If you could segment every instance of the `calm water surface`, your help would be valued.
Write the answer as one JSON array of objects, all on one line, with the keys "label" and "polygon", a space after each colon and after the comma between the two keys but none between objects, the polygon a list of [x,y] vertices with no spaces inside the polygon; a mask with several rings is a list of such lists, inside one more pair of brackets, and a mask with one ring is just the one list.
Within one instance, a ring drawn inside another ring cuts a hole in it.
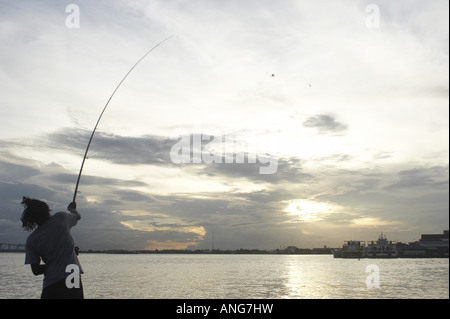
[{"label": "calm water surface", "polygon": [[[164,299],[183,298],[242,298],[325,298],[329,299],[342,298],[354,298],[358,299],[371,298],[449,298],[449,259],[392,259],[388,260],[372,259],[335,259],[330,255],[181,255],[172,254],[146,255],[81,254],[79,258],[85,273],[82,277],[86,298],[160,298]],[[0,253],[0,298],[40,298],[42,283],[42,276],[37,277],[32,274],[29,265],[24,265],[24,253]],[[366,284],[366,267],[373,263],[379,267],[379,288],[368,288]]]}]

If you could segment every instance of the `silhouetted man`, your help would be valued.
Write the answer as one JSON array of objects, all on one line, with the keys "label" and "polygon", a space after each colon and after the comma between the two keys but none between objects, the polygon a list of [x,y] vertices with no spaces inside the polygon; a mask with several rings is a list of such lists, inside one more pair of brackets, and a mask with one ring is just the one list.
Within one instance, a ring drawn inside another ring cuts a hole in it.
[{"label": "silhouetted man", "polygon": [[[70,203],[67,209],[71,213],[60,212],[50,215],[50,210],[48,205],[42,201],[24,196],[21,204],[25,207],[21,219],[23,228],[28,231],[33,231],[26,240],[26,247],[25,264],[30,264],[34,275],[44,274],[43,287],[41,299],[82,299],[84,296],[80,275],[82,271],[75,249],[73,238],[70,233],[70,229],[77,224],[77,222],[81,217],[77,211],[75,202]],[[41,264],[41,259],[45,263]]]}]

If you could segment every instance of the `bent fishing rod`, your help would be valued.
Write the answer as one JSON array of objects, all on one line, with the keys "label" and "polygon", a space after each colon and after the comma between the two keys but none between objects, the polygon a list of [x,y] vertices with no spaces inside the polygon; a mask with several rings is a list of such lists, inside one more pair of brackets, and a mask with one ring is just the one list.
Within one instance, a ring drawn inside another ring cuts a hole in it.
[{"label": "bent fishing rod", "polygon": [[119,83],[109,98],[103,109],[101,113],[91,134],[82,162],[78,176],[75,189],[73,198],[73,202],[75,202],[78,191],[79,184],[84,165],[86,160],[89,149],[95,133],[99,123],[103,115],[114,95],[124,81],[137,65],[148,55],[159,46],[168,40],[176,36],[171,36],[166,38],[157,44],[153,47],[136,62],[133,66],[125,75]]}]

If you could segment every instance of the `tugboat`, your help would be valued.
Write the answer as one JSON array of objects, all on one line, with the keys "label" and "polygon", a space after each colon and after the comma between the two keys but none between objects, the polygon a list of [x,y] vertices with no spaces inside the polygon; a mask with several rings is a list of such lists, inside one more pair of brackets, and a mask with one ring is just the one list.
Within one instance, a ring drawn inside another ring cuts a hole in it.
[{"label": "tugboat", "polygon": [[365,242],[363,241],[349,240],[351,241],[344,241],[344,244],[342,250],[335,250],[333,256],[334,254],[334,258],[364,258],[365,256]]},{"label": "tugboat", "polygon": [[381,234],[376,242],[372,241],[368,243],[367,250],[367,258],[398,258],[399,256],[397,249],[397,243],[393,241],[388,241],[385,235]]}]

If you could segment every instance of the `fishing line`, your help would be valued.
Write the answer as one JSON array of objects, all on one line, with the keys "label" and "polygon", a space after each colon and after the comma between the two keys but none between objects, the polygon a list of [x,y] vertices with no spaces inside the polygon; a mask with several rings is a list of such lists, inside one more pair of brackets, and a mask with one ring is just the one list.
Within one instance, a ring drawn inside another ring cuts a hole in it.
[{"label": "fishing line", "polygon": [[153,47],[144,55],[140,58],[126,74],[122,79],[113,92],[109,98],[102,111],[98,119],[90,137],[82,162],[78,176],[75,189],[73,198],[73,202],[75,202],[78,191],[79,184],[82,172],[89,149],[96,130],[101,119],[105,111],[113,97],[116,92],[124,81],[137,65],[149,54],[159,46],[168,40],[176,36],[170,36],[160,42]]}]

